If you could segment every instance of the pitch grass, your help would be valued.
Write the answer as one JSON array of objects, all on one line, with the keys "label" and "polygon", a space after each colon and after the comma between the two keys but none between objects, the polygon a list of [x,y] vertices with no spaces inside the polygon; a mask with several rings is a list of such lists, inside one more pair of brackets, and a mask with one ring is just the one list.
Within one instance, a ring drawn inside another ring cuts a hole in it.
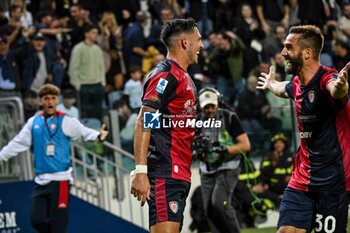
[{"label": "pitch grass", "polygon": [[[273,228],[264,228],[260,229],[254,228],[247,228],[241,229],[241,233],[274,233],[276,232],[276,228],[275,227]],[[347,232],[350,233],[350,218],[348,221]]]},{"label": "pitch grass", "polygon": [[276,232],[276,228],[275,227],[273,228],[264,228],[260,229],[254,228],[247,228],[241,229],[241,233],[274,233]]}]

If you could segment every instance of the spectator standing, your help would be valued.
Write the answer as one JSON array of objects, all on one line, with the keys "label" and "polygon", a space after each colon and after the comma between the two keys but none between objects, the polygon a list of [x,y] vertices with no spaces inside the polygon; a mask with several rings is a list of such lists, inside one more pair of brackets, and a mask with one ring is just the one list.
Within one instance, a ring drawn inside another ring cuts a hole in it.
[{"label": "spectator standing", "polygon": [[142,59],[151,56],[146,50],[146,39],[144,35],[143,29],[147,24],[147,16],[146,12],[140,11],[136,15],[136,21],[129,27],[125,29],[124,35],[123,48],[123,52],[125,64],[128,69],[133,65],[138,65],[136,66],[142,67]]},{"label": "spectator standing", "polygon": [[[21,26],[26,29],[33,25],[33,17],[31,12],[27,10],[26,1],[24,0],[11,0],[11,4],[14,5],[19,6],[21,9],[22,13],[20,18]],[[6,12],[5,14],[7,18],[10,18],[10,16],[9,12]]]},{"label": "spectator standing", "polygon": [[251,69],[258,65],[261,59],[262,45],[260,41],[265,38],[265,34],[259,22],[255,17],[252,8],[249,4],[245,3],[240,6],[240,11],[239,16],[235,18],[233,28],[234,31],[237,35],[244,43],[245,47],[243,55],[243,61],[244,67],[243,72],[243,76],[247,77]]},{"label": "spectator standing", "polygon": [[98,35],[98,26],[87,25],[84,31],[85,40],[76,45],[73,49],[70,61],[69,70],[70,81],[79,93],[81,116],[83,118],[96,118],[100,120],[102,119],[102,109],[104,97],[105,75],[105,68],[103,60],[103,51],[96,43],[95,45]]},{"label": "spectator standing", "polygon": [[17,61],[15,55],[15,53],[10,51],[10,45],[8,41],[6,36],[2,35],[2,37],[0,34],[0,96],[12,96],[19,95],[19,91],[21,87],[20,72]]},{"label": "spectator standing", "polygon": [[11,46],[10,49],[15,49],[19,47],[18,43],[21,37],[22,28],[20,20],[22,14],[22,10],[20,6],[15,5],[11,5],[9,9],[9,13],[10,19],[9,17],[8,23],[0,27],[0,34],[5,35],[6,35],[9,42]]},{"label": "spectator standing", "polygon": [[124,95],[126,95],[128,99],[129,105],[132,110],[133,113],[138,113],[141,107],[142,103],[141,99],[142,95],[142,80],[141,82],[142,76],[142,72],[140,67],[136,66],[132,66],[130,69],[130,78],[125,84],[124,91]]},{"label": "spectator standing", "polygon": [[23,69],[24,87],[25,90],[32,90],[38,92],[42,85],[46,83],[52,83],[57,84],[58,87],[61,83],[63,78],[61,72],[56,73],[54,67],[54,63],[60,63],[60,59],[54,51],[48,47],[47,47],[44,35],[39,32],[34,35],[31,46],[29,46],[28,52],[25,58],[24,67]]},{"label": "spectator standing", "polygon": [[224,101],[232,105],[236,97],[237,92],[240,87],[242,77],[243,67],[243,58],[244,44],[240,38],[233,33],[225,32],[221,32],[217,34],[217,46],[208,56],[208,64],[209,72],[212,78],[216,81],[216,85],[218,90],[224,97]]},{"label": "spectator standing", "polygon": [[123,30],[122,26],[118,25],[116,18],[112,12],[105,12],[102,16],[99,26],[101,31],[101,34],[99,39],[99,43],[104,53],[104,58],[106,70],[107,81],[107,85],[112,89],[118,90],[123,88],[124,80],[124,75],[126,72],[122,51],[123,43],[123,39],[122,34]]},{"label": "spectator standing", "polygon": [[85,39],[84,34],[84,29],[87,25],[91,25],[90,19],[85,17],[84,12],[84,10],[82,6],[78,4],[76,4],[71,6],[70,11],[70,19],[68,22],[68,26],[71,30],[70,34],[71,36],[71,43],[73,47]]}]

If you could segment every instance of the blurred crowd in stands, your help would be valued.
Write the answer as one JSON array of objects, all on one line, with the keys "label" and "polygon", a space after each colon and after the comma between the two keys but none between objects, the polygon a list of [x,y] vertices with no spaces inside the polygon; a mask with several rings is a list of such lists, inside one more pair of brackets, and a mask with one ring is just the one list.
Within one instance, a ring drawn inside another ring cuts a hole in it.
[{"label": "blurred crowd in stands", "polygon": [[[325,36],[325,44],[321,59],[322,64],[340,69],[349,60],[350,34],[350,3],[345,0],[314,0],[310,1],[294,0],[214,0],[210,1],[194,0],[132,0],[128,1],[114,0],[66,0],[62,1],[48,0],[7,0],[0,3],[0,96],[21,96],[25,102],[26,117],[39,107],[35,100],[38,89],[45,83],[53,83],[64,90],[62,110],[79,117],[79,113],[71,108],[77,105],[81,118],[96,118],[101,120],[104,110],[120,105],[117,101],[124,101],[132,113],[137,113],[141,105],[142,81],[149,71],[166,56],[164,46],[160,40],[161,25],[167,20],[178,17],[191,17],[197,20],[206,46],[201,53],[200,64],[190,67],[189,73],[194,78],[198,88],[211,84],[220,91],[228,105],[235,109],[241,118],[252,142],[253,148],[263,143],[266,134],[283,131],[291,131],[292,127],[290,104],[289,100],[277,99],[273,95],[256,90],[257,78],[261,72],[268,72],[269,66],[274,65],[279,80],[290,80],[284,70],[285,61],[280,52],[289,26],[299,24],[313,24],[322,28]],[[126,121],[122,121],[121,129],[126,126]]]},{"label": "blurred crowd in stands", "polygon": [[[205,46],[200,55],[199,63],[190,67],[188,71],[199,89],[206,86],[211,86],[218,89],[227,105],[237,112],[253,146],[251,153],[269,158],[261,163],[261,174],[271,174],[271,167],[279,163],[278,155],[289,153],[274,152],[275,141],[282,142],[282,151],[291,149],[291,139],[293,127],[292,106],[289,100],[275,97],[272,93],[256,90],[257,81],[261,72],[268,73],[270,65],[274,66],[278,80],[290,80],[291,76],[284,72],[285,60],[280,54],[289,26],[301,24],[312,24],[321,27],[325,37],[325,44],[321,56],[321,64],[339,69],[350,60],[350,0],[172,0],[1,0],[0,5],[0,98],[17,96],[23,99],[26,120],[40,109],[37,92],[44,83],[53,83],[62,89],[62,98],[58,109],[77,118],[103,120],[103,114],[112,109],[118,111],[121,142],[124,149],[132,152],[134,126],[141,103],[143,81],[155,66],[166,57],[166,50],[160,39],[160,34],[163,23],[170,19],[192,17],[197,21]],[[254,192],[264,197],[270,195],[272,179],[263,175]],[[283,165],[289,172],[282,173],[288,175],[290,171],[290,155],[286,156]],[[286,136],[270,141],[277,132],[284,132]],[[278,205],[279,194],[272,199]]]},{"label": "blurred crowd in stands", "polygon": [[228,105],[237,111],[252,141],[253,151],[268,148],[265,138],[276,132],[291,132],[292,128],[291,106],[289,100],[278,99],[271,94],[255,90],[260,72],[268,72],[270,65],[274,66],[279,80],[287,80],[291,78],[284,71],[285,60],[280,53],[289,26],[299,24],[313,24],[322,28],[325,36],[325,43],[321,59],[322,64],[339,69],[349,60],[350,34],[350,2],[345,0],[314,0],[310,1],[294,0],[213,0],[209,1],[197,0],[132,0],[128,1],[112,0],[7,0],[0,3],[0,96],[19,96],[23,99],[26,118],[38,109],[37,90],[45,83],[52,83],[63,89],[61,110],[78,117],[102,119],[103,114],[106,110],[114,108],[120,110],[120,127],[126,135],[122,135],[129,144],[132,139],[130,116],[137,113],[141,105],[142,81],[156,64],[165,58],[165,48],[160,39],[160,33],[163,22],[173,18],[192,17],[197,21],[206,46],[201,53],[199,64],[190,67],[189,72],[199,88],[209,85],[215,87],[220,91]]}]

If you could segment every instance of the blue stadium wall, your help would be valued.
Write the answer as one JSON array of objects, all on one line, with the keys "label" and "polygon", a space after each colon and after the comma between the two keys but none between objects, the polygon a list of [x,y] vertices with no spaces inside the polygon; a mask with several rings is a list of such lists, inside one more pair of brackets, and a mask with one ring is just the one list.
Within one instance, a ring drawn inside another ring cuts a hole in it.
[{"label": "blue stadium wall", "polygon": [[[8,183],[0,184],[0,233],[35,233],[30,224],[30,197],[34,182],[14,182],[12,183]],[[114,233],[118,232],[129,233],[145,233],[146,231],[134,225],[101,209],[90,204],[78,198],[71,196],[70,199],[70,211],[69,228],[68,233]]]}]

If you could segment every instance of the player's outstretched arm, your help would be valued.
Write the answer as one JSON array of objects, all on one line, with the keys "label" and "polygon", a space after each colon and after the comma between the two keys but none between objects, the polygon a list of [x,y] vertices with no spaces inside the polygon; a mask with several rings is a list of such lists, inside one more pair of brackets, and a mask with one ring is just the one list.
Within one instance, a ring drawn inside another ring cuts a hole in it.
[{"label": "player's outstretched arm", "polygon": [[261,76],[259,77],[257,89],[264,90],[269,90],[276,95],[280,97],[286,98],[290,98],[289,97],[285,89],[285,88],[288,83],[288,81],[286,81],[280,82],[275,80],[275,74],[273,66],[270,66],[270,71],[268,74],[264,73],[261,73]]},{"label": "player's outstretched arm", "polygon": [[349,87],[348,86],[348,72],[350,68],[350,63],[349,61],[339,73],[337,77],[338,78],[333,81],[329,82],[328,87],[328,89],[333,98],[338,99],[344,97],[348,92]]}]

